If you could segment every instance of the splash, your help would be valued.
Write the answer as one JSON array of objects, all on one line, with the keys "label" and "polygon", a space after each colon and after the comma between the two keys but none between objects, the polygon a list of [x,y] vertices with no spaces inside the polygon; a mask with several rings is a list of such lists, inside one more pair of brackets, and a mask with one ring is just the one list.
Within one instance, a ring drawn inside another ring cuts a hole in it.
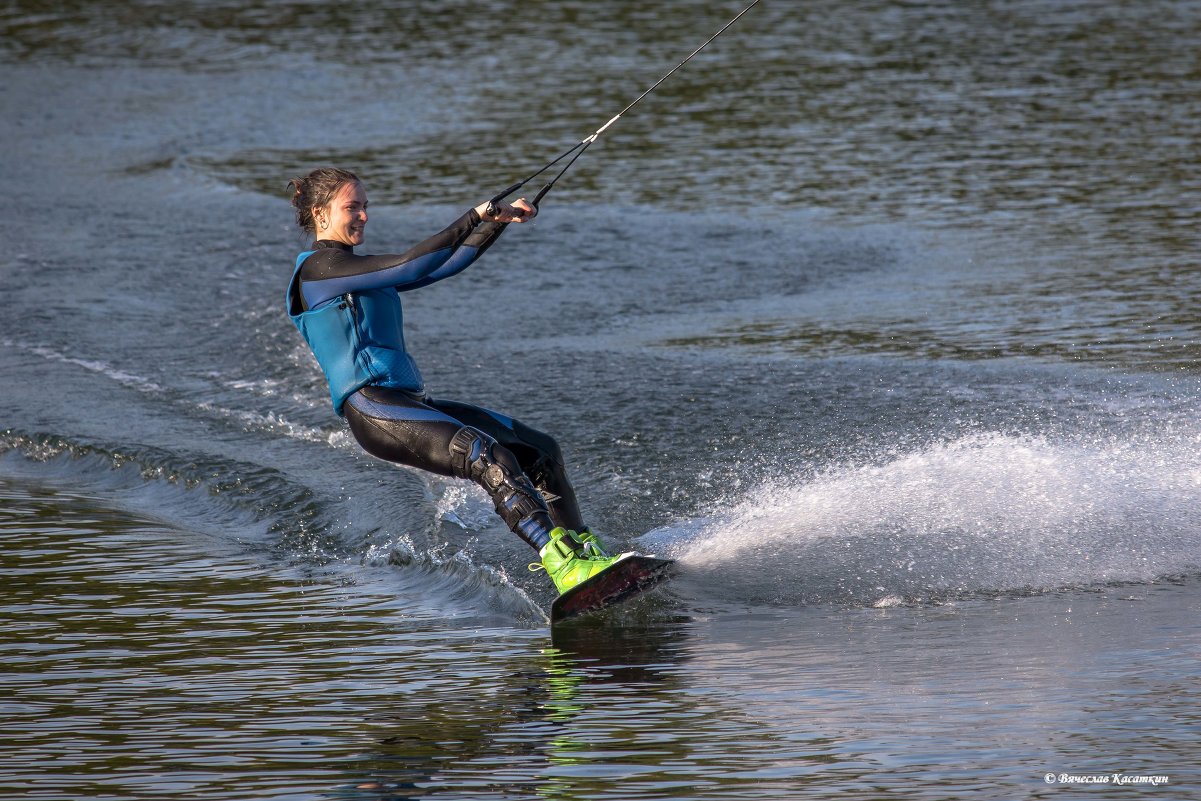
[{"label": "splash", "polygon": [[885,606],[993,593],[1016,593],[1127,582],[1147,582],[1201,571],[1201,454],[1197,435],[1145,437],[1087,442],[1052,442],[1045,438],[989,434],[943,443],[878,464],[833,468],[804,483],[770,481],[720,515],[648,533],[643,542],[681,562],[686,576],[706,593],[730,600],[784,604],[847,602]]}]

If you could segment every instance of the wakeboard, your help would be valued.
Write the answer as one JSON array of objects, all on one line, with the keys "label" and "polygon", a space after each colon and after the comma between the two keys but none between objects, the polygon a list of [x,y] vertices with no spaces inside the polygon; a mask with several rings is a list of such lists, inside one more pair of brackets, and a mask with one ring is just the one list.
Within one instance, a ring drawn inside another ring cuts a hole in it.
[{"label": "wakeboard", "polygon": [[670,560],[636,554],[621,560],[609,568],[561,594],[551,605],[551,623],[555,623],[604,609],[626,600],[668,579],[668,569],[674,562]]}]

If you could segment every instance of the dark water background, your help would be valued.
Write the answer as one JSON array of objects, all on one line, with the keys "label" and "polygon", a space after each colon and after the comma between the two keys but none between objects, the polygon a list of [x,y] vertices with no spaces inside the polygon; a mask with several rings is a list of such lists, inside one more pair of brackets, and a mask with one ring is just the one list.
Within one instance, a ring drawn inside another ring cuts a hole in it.
[{"label": "dark water background", "polygon": [[[293,256],[305,243],[292,227],[283,185],[291,175],[332,162],[364,175],[373,205],[365,253],[404,249],[598,127],[742,8],[725,2],[17,3],[0,4],[0,209],[8,224],[0,254],[0,610],[0,797],[45,799],[772,798],[1049,798],[1059,795],[1198,796],[1201,443],[1197,251],[1201,241],[1201,6],[1192,2],[787,2],[767,0],[606,133],[548,199],[536,224],[514,228],[465,275],[406,297],[407,336],[434,394],[493,406],[558,436],[589,518],[612,541],[677,557],[681,571],[671,586],[600,625],[548,629],[549,587],[476,489],[366,458],[330,411],[320,376],[280,305]],[[1168,785],[1101,789],[1044,782],[1044,774],[1169,776]]]}]

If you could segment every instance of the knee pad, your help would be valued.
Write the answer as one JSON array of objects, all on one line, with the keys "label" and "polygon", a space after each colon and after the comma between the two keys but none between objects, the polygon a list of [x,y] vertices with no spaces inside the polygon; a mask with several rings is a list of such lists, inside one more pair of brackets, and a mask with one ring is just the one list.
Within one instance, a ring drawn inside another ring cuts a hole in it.
[{"label": "knee pad", "polygon": [[492,461],[491,454],[496,441],[492,438],[473,428],[465,426],[459,429],[452,438],[449,446],[452,470],[457,477],[480,481],[484,472]]},{"label": "knee pad", "polygon": [[451,441],[452,467],[456,476],[472,480],[481,485],[491,496],[497,511],[512,531],[527,528],[529,524],[521,525],[531,516],[541,513],[549,518],[549,510],[541,495],[510,454],[500,449],[509,458],[498,457],[498,442],[474,428],[464,427],[457,432]]}]

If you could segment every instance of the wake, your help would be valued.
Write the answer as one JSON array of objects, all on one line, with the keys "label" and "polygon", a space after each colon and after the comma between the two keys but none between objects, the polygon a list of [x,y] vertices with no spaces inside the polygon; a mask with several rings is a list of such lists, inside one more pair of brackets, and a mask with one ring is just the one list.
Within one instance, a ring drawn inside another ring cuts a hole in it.
[{"label": "wake", "polygon": [[1197,435],[1070,443],[991,433],[940,444],[880,464],[834,467],[803,483],[770,481],[734,503],[726,513],[647,533],[639,545],[678,560],[689,583],[703,588],[706,597],[786,605],[831,602],[888,605],[994,593],[1020,593],[1130,582],[1146,582],[1201,572],[1201,457]]}]

